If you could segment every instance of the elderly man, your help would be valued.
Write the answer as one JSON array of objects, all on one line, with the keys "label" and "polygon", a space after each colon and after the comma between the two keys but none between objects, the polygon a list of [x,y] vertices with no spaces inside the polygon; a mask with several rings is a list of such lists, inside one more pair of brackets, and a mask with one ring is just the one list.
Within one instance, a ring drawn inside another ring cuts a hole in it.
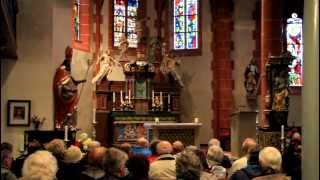
[{"label": "elderly man", "polygon": [[242,150],[245,154],[244,156],[235,161],[232,165],[231,169],[229,171],[229,175],[231,175],[236,171],[241,169],[247,166],[247,162],[250,154],[251,152],[258,149],[259,147],[257,143],[254,139],[250,138],[246,138],[243,142],[242,146]]},{"label": "elderly man", "polygon": [[[221,163],[221,165],[225,168],[230,168],[232,166],[230,158],[226,155],[224,153],[223,159]],[[212,146],[217,146],[221,147],[221,144],[219,140],[215,138],[213,138],[209,140],[208,145],[208,149]]]},{"label": "elderly man", "polygon": [[150,166],[149,176],[150,180],[175,180],[176,178],[176,165],[174,156],[171,154],[173,149],[171,143],[167,141],[160,141],[157,145],[157,154],[159,155],[157,158]]},{"label": "elderly man", "polygon": [[147,139],[143,137],[142,137],[138,139],[137,140],[137,146],[133,146],[131,149],[131,153],[134,154],[138,154],[143,155],[147,157],[151,156],[151,152],[149,148],[149,143]]},{"label": "elderly man", "polygon": [[128,159],[128,155],[124,152],[121,150],[112,147],[107,150],[103,159],[104,160],[104,164],[105,174],[106,172],[105,180],[119,180],[123,177],[125,176],[125,166],[126,162]]},{"label": "elderly man", "polygon": [[178,140],[174,142],[173,145],[173,154],[177,154],[183,151],[184,149],[184,145],[180,140],[179,142]]}]

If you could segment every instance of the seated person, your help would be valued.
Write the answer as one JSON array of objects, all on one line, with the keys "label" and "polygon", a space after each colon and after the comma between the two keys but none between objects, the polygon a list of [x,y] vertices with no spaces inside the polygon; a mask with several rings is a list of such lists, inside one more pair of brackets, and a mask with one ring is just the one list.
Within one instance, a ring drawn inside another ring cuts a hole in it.
[{"label": "seated person", "polygon": [[149,148],[149,143],[147,139],[143,137],[142,137],[137,140],[137,145],[132,147],[131,150],[131,154],[139,154],[144,155],[148,157],[151,155],[151,152]]}]

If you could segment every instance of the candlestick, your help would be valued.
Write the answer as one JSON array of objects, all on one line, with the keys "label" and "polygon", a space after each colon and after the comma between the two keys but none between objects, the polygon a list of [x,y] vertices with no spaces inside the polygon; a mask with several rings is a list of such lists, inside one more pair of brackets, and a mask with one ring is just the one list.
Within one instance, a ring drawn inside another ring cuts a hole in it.
[{"label": "candlestick", "polygon": [[64,129],[65,130],[64,133],[64,141],[68,141],[68,126],[66,125]]},{"label": "candlestick", "polygon": [[96,124],[96,110],[97,109],[93,108],[93,116],[92,123],[95,124]]},{"label": "candlestick", "polygon": [[155,123],[159,123],[159,118],[157,116],[155,119]]},{"label": "candlestick", "polygon": [[112,98],[113,101],[111,102],[115,103],[115,92],[113,90],[113,100]]},{"label": "candlestick", "polygon": [[168,104],[170,104],[170,94],[168,92]]},{"label": "candlestick", "polygon": [[284,139],[284,125],[281,125],[281,139]]},{"label": "candlestick", "polygon": [[152,90],[152,107],[154,107],[155,106],[154,101],[154,90]]},{"label": "candlestick", "polygon": [[163,103],[162,91],[161,93],[160,91],[160,105],[164,104]]}]

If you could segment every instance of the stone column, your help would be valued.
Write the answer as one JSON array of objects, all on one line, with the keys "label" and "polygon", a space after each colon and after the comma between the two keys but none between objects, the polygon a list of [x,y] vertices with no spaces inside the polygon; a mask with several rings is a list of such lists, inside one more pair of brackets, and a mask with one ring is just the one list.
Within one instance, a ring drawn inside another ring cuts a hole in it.
[{"label": "stone column", "polygon": [[265,96],[267,95],[267,90],[268,90],[266,78],[266,71],[265,66],[267,61],[268,55],[280,55],[282,50],[281,45],[282,21],[281,16],[282,18],[282,0],[261,0],[261,60],[260,67],[261,71],[260,76],[261,85],[260,116],[259,124],[260,128],[265,128],[269,127],[264,110],[266,110]]},{"label": "stone column", "polygon": [[303,30],[304,46],[303,59],[305,59],[304,68],[304,86],[302,89],[302,134],[303,138],[302,143],[302,179],[319,179],[319,110],[319,0],[304,0],[304,19]]}]

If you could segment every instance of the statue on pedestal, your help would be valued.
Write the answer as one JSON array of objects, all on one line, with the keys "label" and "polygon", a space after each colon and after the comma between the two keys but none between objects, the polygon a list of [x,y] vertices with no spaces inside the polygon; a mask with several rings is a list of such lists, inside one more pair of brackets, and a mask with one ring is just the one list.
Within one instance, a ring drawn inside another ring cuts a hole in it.
[{"label": "statue on pedestal", "polygon": [[182,79],[179,73],[178,72],[177,65],[178,67],[181,63],[181,61],[174,58],[172,54],[167,53],[164,57],[161,64],[160,69],[161,72],[166,75],[170,75],[178,82],[181,87],[184,87],[184,85],[182,81]]}]

